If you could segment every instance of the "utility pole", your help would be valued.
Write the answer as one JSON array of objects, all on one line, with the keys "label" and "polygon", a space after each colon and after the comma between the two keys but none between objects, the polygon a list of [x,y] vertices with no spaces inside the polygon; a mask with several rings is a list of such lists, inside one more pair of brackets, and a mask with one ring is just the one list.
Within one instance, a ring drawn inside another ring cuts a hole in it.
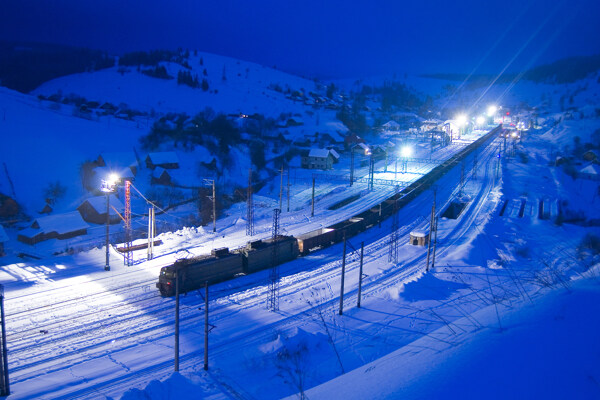
[{"label": "utility pole", "polygon": [[472,174],[473,178],[476,178],[477,174],[477,169],[478,159],[477,152],[474,156],[473,163],[473,167]]},{"label": "utility pole", "polygon": [[427,260],[426,261],[426,270],[428,273],[429,269],[429,266],[431,247],[432,242],[431,237],[435,228],[434,223],[435,225],[435,213],[436,193],[436,189],[434,186],[434,192],[432,209],[431,213],[430,226],[430,230],[428,238]]},{"label": "utility pole", "polygon": [[287,183],[287,212],[291,211],[290,210],[290,170],[288,166]]},{"label": "utility pole", "polygon": [[6,333],[5,324],[4,301],[4,285],[0,285],[0,308],[1,328],[2,350],[1,348],[2,361],[0,364],[0,396],[8,396],[10,393],[10,388],[8,368],[7,353]]},{"label": "utility pole", "polygon": [[209,329],[208,318],[209,308],[208,310],[209,304],[209,290],[208,281],[206,281],[205,286],[205,326],[204,349],[204,370],[208,370],[208,339]]},{"label": "utility pole", "polygon": [[313,176],[312,181],[312,193],[311,212],[311,217],[314,217],[315,199],[315,179]]},{"label": "utility pole", "polygon": [[363,262],[364,244],[364,240],[361,244],[360,262],[359,271],[359,282],[358,286],[357,303],[357,307],[360,308],[361,306],[361,293],[362,287],[363,267]]},{"label": "utility pole", "polygon": [[283,180],[284,168],[282,164],[281,169],[280,176],[280,183],[279,202],[279,210],[282,210],[283,189]]},{"label": "utility pole", "polygon": [[253,169],[249,168],[248,184],[247,193],[247,202],[246,235],[249,236],[254,236],[254,213],[253,200],[252,177],[252,170]]},{"label": "utility pole", "polygon": [[109,198],[110,192],[107,191],[106,194],[106,257],[104,270],[106,271],[110,271],[109,256],[109,235],[110,217],[110,213]]},{"label": "utility pole", "polygon": [[435,229],[433,249],[432,262],[431,268],[434,269],[435,267],[435,260],[437,244],[437,239],[438,221],[439,217],[435,217]]},{"label": "utility pole", "polygon": [[212,196],[208,196],[209,200],[213,201],[212,202],[212,209],[213,229],[213,233],[217,232],[216,231],[216,193],[215,180],[213,179],[204,179],[203,181],[205,185],[212,185]]},{"label": "utility pole", "polygon": [[216,231],[216,195],[215,180],[212,180],[212,207],[213,227],[213,233],[217,232]]},{"label": "utility pole", "polygon": [[339,315],[343,315],[343,307],[344,285],[345,272],[346,254],[346,233],[344,230],[343,239],[344,242],[343,247],[342,270],[341,275],[341,281],[340,298]]},{"label": "utility pole", "polygon": [[396,186],[394,198],[394,203],[393,210],[391,231],[388,258],[388,262],[398,263],[398,233],[399,223],[398,206],[399,186]]},{"label": "utility pole", "polygon": [[153,207],[149,208],[148,233],[148,260],[154,259],[153,258],[153,252],[155,232],[155,212],[154,205],[151,206]]},{"label": "utility pole", "polygon": [[350,150],[351,154],[351,158],[350,175],[350,186],[354,185],[353,184],[354,176],[354,145]]},{"label": "utility pole", "polygon": [[174,371],[177,372],[179,371],[179,279],[180,281],[179,272],[179,268],[175,268],[175,290],[176,294],[175,301],[175,337],[174,350],[175,354]]},{"label": "utility pole", "polygon": [[373,153],[370,154],[369,167],[369,190],[374,190],[374,164]]}]

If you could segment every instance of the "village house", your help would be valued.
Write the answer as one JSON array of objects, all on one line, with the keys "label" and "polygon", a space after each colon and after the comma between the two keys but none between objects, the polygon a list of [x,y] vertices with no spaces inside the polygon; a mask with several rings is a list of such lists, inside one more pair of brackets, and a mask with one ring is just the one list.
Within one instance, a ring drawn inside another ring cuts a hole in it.
[{"label": "village house", "polygon": [[137,158],[133,152],[115,152],[113,153],[104,153],[100,154],[96,162],[99,167],[107,167],[111,171],[122,177],[130,175],[127,170],[134,176],[137,174],[138,166]]},{"label": "village house", "polygon": [[301,164],[302,168],[309,169],[318,169],[327,170],[332,168],[335,158],[331,151],[326,149],[311,149],[306,156],[302,156]]},{"label": "village house", "polygon": [[30,227],[19,232],[17,239],[24,243],[32,245],[46,240],[53,239],[63,240],[86,234],[89,226],[82,218],[77,210],[72,212],[52,215],[38,218],[34,220]]},{"label": "village house", "polygon": [[173,184],[173,181],[169,171],[161,167],[157,167],[152,173],[151,180],[151,184],[155,184],[169,186]]},{"label": "village house", "polygon": [[[96,196],[85,200],[77,209],[84,221],[96,224],[106,224],[106,195],[101,196]],[[122,215],[124,212],[124,207],[121,201],[112,193],[109,200],[109,224],[117,224],[122,220],[117,211]]]},{"label": "village house", "polygon": [[146,158],[145,161],[147,168],[153,170],[158,167],[165,169],[175,169],[179,168],[179,161],[176,152],[155,152],[153,153],[149,153]]},{"label": "village house", "polygon": [[396,121],[390,120],[381,126],[381,130],[384,131],[389,131],[396,132],[400,131],[401,127],[400,126]]},{"label": "village house", "polygon": [[359,136],[351,133],[347,135],[344,139],[344,145],[346,149],[351,149],[354,145],[362,143],[364,144],[365,140]]}]

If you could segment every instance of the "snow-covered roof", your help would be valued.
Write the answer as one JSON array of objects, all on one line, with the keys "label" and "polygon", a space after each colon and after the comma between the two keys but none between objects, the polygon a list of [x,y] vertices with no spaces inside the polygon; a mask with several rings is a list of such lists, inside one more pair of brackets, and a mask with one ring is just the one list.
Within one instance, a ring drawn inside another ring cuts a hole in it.
[{"label": "snow-covered roof", "polygon": [[[84,201],[84,203],[88,203],[98,214],[104,214],[106,211],[106,195],[101,195],[103,196],[98,196],[92,197]],[[124,210],[124,206],[120,200],[113,194],[111,194],[109,201],[110,210],[109,215],[117,215],[115,209],[120,210]]]},{"label": "snow-covered roof", "polygon": [[309,157],[323,158],[327,158],[329,156],[330,152],[328,149],[311,149],[309,153]]},{"label": "snow-covered roof", "polygon": [[414,230],[410,232],[410,235],[414,237],[425,237],[429,234],[428,233],[427,231],[419,230]]},{"label": "snow-covered roof", "polygon": [[340,156],[334,149],[330,149],[329,151],[330,153],[335,159],[339,159],[340,157]]},{"label": "snow-covered roof", "polygon": [[366,151],[370,150],[369,149],[369,146],[363,143],[358,143],[358,145],[357,146],[362,148]]},{"label": "snow-covered roof", "polygon": [[595,164],[591,164],[581,169],[580,172],[585,174],[594,175],[600,176],[600,166],[599,166]]},{"label": "snow-covered roof", "polygon": [[179,162],[176,152],[169,151],[171,152],[159,152],[149,153],[147,156],[154,165],[169,164],[178,164]]},{"label": "snow-covered roof", "polygon": [[401,126],[395,121],[391,120],[386,123],[382,125],[384,127],[388,129],[397,129]]},{"label": "snow-covered roof", "polygon": [[0,225],[0,243],[1,243],[5,242],[9,240],[8,236],[5,231],[2,225]]},{"label": "snow-covered roof", "polygon": [[101,156],[105,163],[109,167],[137,167],[138,165],[137,160],[133,152],[111,152],[109,153],[102,153]]},{"label": "snow-covered roof", "polygon": [[83,219],[78,211],[71,212],[42,217],[35,219],[32,225],[32,229],[37,224],[39,227],[38,233],[45,233],[56,232],[59,234],[63,234],[75,231],[89,228],[89,226]]},{"label": "snow-covered roof", "polygon": [[129,167],[120,167],[122,168],[116,167],[97,167],[93,169],[93,170],[98,180],[98,187],[100,187],[100,181],[108,178],[112,174],[116,174],[119,178],[123,178],[127,179],[128,178],[132,179],[135,177],[133,173]]}]

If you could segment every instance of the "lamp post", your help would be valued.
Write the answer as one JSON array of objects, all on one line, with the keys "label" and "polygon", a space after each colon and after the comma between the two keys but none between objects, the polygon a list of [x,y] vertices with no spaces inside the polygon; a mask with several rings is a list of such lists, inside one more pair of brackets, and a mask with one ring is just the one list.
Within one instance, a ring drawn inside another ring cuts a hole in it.
[{"label": "lamp post", "polygon": [[105,271],[110,271],[109,256],[109,237],[110,215],[110,211],[109,198],[110,194],[115,192],[116,184],[118,177],[113,174],[106,180],[102,180],[101,185],[101,191],[106,194],[106,252]]}]

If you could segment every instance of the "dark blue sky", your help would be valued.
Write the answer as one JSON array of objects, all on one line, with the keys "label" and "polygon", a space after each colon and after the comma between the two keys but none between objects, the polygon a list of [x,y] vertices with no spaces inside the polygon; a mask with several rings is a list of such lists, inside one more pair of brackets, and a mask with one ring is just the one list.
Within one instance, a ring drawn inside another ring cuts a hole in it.
[{"label": "dark blue sky", "polygon": [[509,72],[568,56],[600,53],[600,0],[552,0],[456,1],[438,0],[410,1],[266,0],[243,1],[223,0],[105,0],[97,2],[82,0],[4,0],[0,12],[0,40],[40,41],[104,49],[114,54],[135,50],[189,48],[230,56],[309,75],[351,77],[397,72],[471,72],[477,67],[478,73],[498,73],[515,57]]}]

